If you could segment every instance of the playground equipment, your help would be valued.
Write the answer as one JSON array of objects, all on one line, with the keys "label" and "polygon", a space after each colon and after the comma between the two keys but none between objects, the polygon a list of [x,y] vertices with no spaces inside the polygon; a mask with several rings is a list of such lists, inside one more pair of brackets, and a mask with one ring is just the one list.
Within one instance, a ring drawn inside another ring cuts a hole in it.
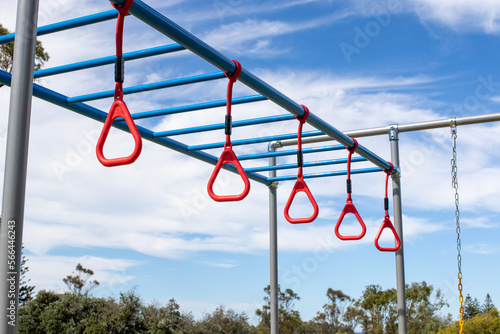
[{"label": "playground equipment", "polygon": [[[347,175],[348,195],[347,203],[337,225],[341,223],[346,213],[353,213],[363,228],[363,222],[352,203],[350,174],[380,172],[386,172],[384,205],[385,218],[375,240],[376,247],[384,251],[395,251],[398,295],[399,333],[406,333],[403,240],[400,188],[398,133],[448,126],[451,120],[445,120],[394,126],[342,133],[303,106],[295,102],[232,60],[223,55],[139,0],[111,0],[118,10],[88,16],[39,28],[38,34],[46,34],[118,18],[116,63],[117,69],[115,90],[69,97],[32,82],[36,78],[90,68],[115,63],[115,57],[105,57],[33,72],[33,47],[36,36],[37,7],[32,4],[37,1],[19,0],[17,31],[23,38],[17,40],[13,75],[0,70],[0,82],[12,87],[2,216],[6,221],[14,221],[17,238],[14,247],[15,267],[6,267],[9,250],[4,242],[1,246],[0,258],[5,260],[0,265],[0,270],[5,276],[19,270],[23,216],[27,150],[31,94],[54,104],[105,123],[97,148],[98,159],[104,164],[111,166],[132,162],[138,157],[141,147],[140,140],[145,139],[216,166],[207,187],[210,196],[219,201],[242,200],[250,189],[249,179],[268,186],[270,191],[271,285],[271,333],[277,333],[277,297],[276,186],[278,181],[297,180],[285,210],[286,219],[294,223],[306,223],[315,219],[319,210],[304,180],[306,178]],[[122,88],[124,61],[184,50],[189,50],[223,71],[137,86]],[[130,114],[123,100],[123,95],[227,78],[229,79],[226,101],[213,101]],[[223,106],[226,105],[226,122],[157,132],[133,123],[137,120]],[[125,10],[178,43],[122,54],[120,44]],[[299,132],[231,141],[231,128],[235,127],[291,120],[299,119]],[[134,153],[123,160],[106,159],[101,152],[111,126],[132,133],[135,141]],[[231,122],[231,105],[269,100],[292,114],[276,115]],[[222,168],[240,175],[246,186],[240,195],[218,196],[213,191],[213,184]],[[353,137],[389,134],[392,164],[359,144]],[[176,135],[197,133],[225,128],[226,141],[188,145],[171,138]],[[313,216],[306,218],[290,218],[288,212],[295,195],[304,191],[314,207]],[[347,159],[304,162],[304,154],[340,150],[348,148],[349,154]],[[267,152],[235,156],[232,146],[271,142]],[[499,114],[454,119],[454,124],[461,125],[500,120]],[[17,299],[8,297],[8,286],[3,279],[0,283],[0,307],[13,306],[17,315]],[[336,165],[347,163],[347,169],[318,173],[303,174],[303,167]],[[387,227],[393,232],[396,243],[395,248],[381,249],[378,243],[381,233]],[[257,95],[232,98],[232,85],[237,80],[254,90]],[[108,114],[83,102],[114,96],[113,104]],[[393,178],[394,227],[390,221],[388,210],[388,176]],[[239,161],[263,159],[268,157],[270,166],[242,167]],[[297,154],[297,164],[276,165],[276,157]],[[334,139],[340,144],[318,147],[302,148],[302,144]],[[351,162],[370,161],[375,167],[351,170]],[[0,332],[15,333],[15,327],[9,326],[5,318],[0,318]],[[277,175],[275,171],[299,167],[297,175]],[[14,34],[0,37],[0,44],[14,41]],[[207,151],[215,148],[224,149],[219,159]],[[316,131],[302,132],[302,127],[305,122],[315,127]],[[298,145],[298,150],[276,150],[289,145]],[[8,224],[2,224],[2,239],[7,235]],[[365,232],[366,226],[362,233],[354,238],[360,239]],[[262,175],[263,171],[269,171],[270,176]],[[352,157],[355,152],[361,157]],[[15,286],[18,290],[19,278]]]}]

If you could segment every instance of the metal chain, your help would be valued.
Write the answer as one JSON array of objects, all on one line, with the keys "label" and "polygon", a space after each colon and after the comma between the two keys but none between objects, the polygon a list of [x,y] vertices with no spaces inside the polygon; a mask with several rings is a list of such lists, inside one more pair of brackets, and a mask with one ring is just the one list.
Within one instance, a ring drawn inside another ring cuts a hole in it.
[{"label": "metal chain", "polygon": [[460,223],[459,199],[458,186],[458,177],[457,156],[456,145],[457,133],[457,129],[455,125],[451,125],[451,135],[453,142],[453,153],[451,161],[451,166],[452,186],[455,190],[455,212],[456,224],[457,244],[457,248],[458,256],[457,254],[458,272],[458,284],[460,307],[460,334],[463,334],[464,318],[463,320],[464,312],[463,301],[462,288],[463,288],[462,284],[461,255]]}]

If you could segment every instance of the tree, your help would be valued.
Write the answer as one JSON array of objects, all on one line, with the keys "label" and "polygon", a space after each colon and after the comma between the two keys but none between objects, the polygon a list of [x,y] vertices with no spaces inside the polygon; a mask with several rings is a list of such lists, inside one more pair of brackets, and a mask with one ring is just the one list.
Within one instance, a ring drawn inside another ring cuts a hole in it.
[{"label": "tree", "polygon": [[464,320],[466,320],[472,318],[476,315],[480,313],[481,313],[481,307],[477,299],[477,298],[472,299],[472,297],[468,294],[465,299],[463,306],[464,306]]},{"label": "tree", "polygon": [[[480,313],[469,319],[464,323],[464,333],[471,334],[495,334],[500,333],[500,320],[499,313],[495,307],[488,312],[484,314]],[[460,325],[458,320],[452,326],[439,330],[437,334],[459,334],[460,330]]]},{"label": "tree", "polygon": [[[11,42],[0,45],[0,68],[10,73],[12,72],[14,52],[14,42]],[[36,40],[35,59],[35,64],[34,69],[37,70],[41,69],[46,61],[48,61],[50,57],[48,53],[43,48],[42,42]],[[0,25],[0,36],[10,34],[10,31],[1,24]],[[0,84],[0,88],[4,85]]]},{"label": "tree", "polygon": [[[439,312],[444,306],[448,306],[439,289],[434,293],[434,289],[432,285],[429,285],[424,281],[420,283],[412,283],[411,286],[406,286],[407,313],[408,325],[408,334],[427,333],[435,333],[440,328],[448,324],[448,320],[440,318]],[[433,300],[430,299],[434,296]]]},{"label": "tree", "polygon": [[[29,267],[27,265],[28,260],[22,251],[21,253],[22,254],[21,269],[19,287],[19,305],[24,305],[28,302],[33,299],[35,286],[28,285],[31,279],[26,278],[29,271]],[[24,249],[24,244],[21,248]]]},{"label": "tree", "polygon": [[353,309],[352,306],[353,300],[347,295],[340,290],[334,290],[330,288],[327,291],[328,303],[323,306],[323,312],[318,312],[314,320],[320,324],[320,333],[324,334],[333,333],[353,333],[357,323],[354,318],[350,316]]},{"label": "tree", "polygon": [[[302,324],[300,317],[300,313],[296,310],[293,309],[295,301],[301,298],[291,289],[286,289],[283,293],[278,285],[279,321],[279,332],[283,334],[290,334],[297,333]],[[270,325],[270,287],[269,285],[263,290],[268,294],[264,298],[265,304],[262,308],[257,310],[256,313],[261,319],[258,327],[259,329],[259,333],[269,333]]]},{"label": "tree", "polygon": [[142,307],[140,312],[142,321],[150,334],[181,334],[194,333],[195,323],[193,316],[190,314],[181,314],[179,305],[174,299],[170,299],[167,305],[163,307],[159,307],[157,303],[153,303]]},{"label": "tree", "polygon": [[392,334],[397,332],[397,294],[395,289],[382,290],[381,286],[377,285],[368,285],[365,289],[360,299],[355,302],[355,305],[359,311],[358,319],[363,329],[363,332],[367,334]]},{"label": "tree", "polygon": [[255,333],[255,329],[248,324],[248,316],[244,313],[239,314],[231,309],[227,309],[223,306],[219,306],[213,313],[205,315],[203,320],[199,322],[196,332],[200,334],[250,334]]},{"label": "tree", "polygon": [[98,280],[88,281],[95,273],[90,269],[85,268],[79,263],[78,263],[74,272],[70,275],[63,279],[63,281],[67,286],[70,291],[74,294],[82,294],[87,295],[93,289],[100,285],[99,284]]},{"label": "tree", "polygon": [[482,313],[486,314],[487,313],[493,309],[495,308],[495,307],[492,301],[489,293],[487,293],[483,304],[482,307]]}]

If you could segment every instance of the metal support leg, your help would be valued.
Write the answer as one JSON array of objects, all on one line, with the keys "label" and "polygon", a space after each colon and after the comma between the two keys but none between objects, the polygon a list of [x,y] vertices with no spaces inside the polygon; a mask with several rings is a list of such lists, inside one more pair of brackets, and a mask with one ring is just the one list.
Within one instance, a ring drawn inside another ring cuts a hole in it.
[{"label": "metal support leg", "polygon": [[[279,312],[278,307],[279,303],[278,296],[278,256],[277,233],[277,189],[278,183],[274,181],[269,187],[269,212],[270,234],[270,334],[279,334]],[[277,142],[270,142],[268,149],[269,152],[274,152],[277,146]],[[272,166],[276,165],[276,157],[269,157],[269,165]],[[277,172],[274,170],[270,172],[270,176],[275,177]]]},{"label": "metal support leg", "polygon": [[[399,334],[407,334],[407,318],[406,305],[405,282],[404,259],[403,225],[402,222],[402,210],[400,176],[400,171],[392,176],[393,198],[394,222],[395,228],[401,242],[399,250],[395,254],[396,264],[397,286],[398,321]],[[399,152],[399,142],[397,125],[389,128],[389,132],[392,164],[397,168],[400,169]]]},{"label": "metal support leg", "polygon": [[33,80],[35,49],[39,0],[18,0],[15,42],[15,49],[13,63],[9,117],[4,182],[2,210],[2,221],[0,232],[0,333],[5,334],[17,333],[18,315],[18,298],[24,211],[29,133]]}]

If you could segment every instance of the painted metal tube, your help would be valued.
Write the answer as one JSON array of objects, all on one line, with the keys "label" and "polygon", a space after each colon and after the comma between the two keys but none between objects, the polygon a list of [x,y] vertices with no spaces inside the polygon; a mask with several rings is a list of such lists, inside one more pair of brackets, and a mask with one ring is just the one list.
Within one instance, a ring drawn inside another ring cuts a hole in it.
[{"label": "painted metal tube", "polygon": [[[85,16],[52,24],[47,25],[37,28],[37,36],[39,36],[61,31],[71,29],[88,25],[109,20],[116,19],[118,11],[113,9],[108,11],[103,12]],[[6,35],[0,36],[0,45],[6,43],[13,42],[15,37],[15,33],[11,33]],[[17,32],[19,30],[16,28]]]},{"label": "painted metal tube", "polygon": [[[211,73],[163,81],[159,82],[123,88],[123,93],[124,95],[149,91],[154,90],[185,85],[215,80],[225,78],[225,74],[222,72]],[[77,103],[112,97],[113,97],[115,91],[113,90],[106,91],[83,95],[68,98],[68,104]]]},{"label": "painted metal tube", "polygon": [[[290,164],[286,164],[269,166],[265,166],[245,168],[245,172],[261,172],[265,171],[278,170],[298,168],[298,163],[292,163]],[[334,159],[317,161],[309,162],[304,162],[302,167],[315,167],[320,166],[340,164],[347,163],[347,158],[343,158],[341,159]],[[363,162],[368,161],[363,157],[353,157],[350,162]]]},{"label": "painted metal tube", "polygon": [[[180,113],[213,108],[222,107],[226,106],[226,99],[208,102],[199,103],[195,104],[161,109],[152,111],[141,112],[132,114],[133,119],[141,119],[160,116],[170,115]],[[232,99],[232,105],[234,105],[268,100],[264,96],[260,95],[253,95],[249,96],[239,97]]]},{"label": "painted metal tube", "polygon": [[[34,72],[34,79],[38,78],[50,76],[65,73],[112,64],[114,64],[116,56],[109,56],[85,61],[39,70]],[[133,60],[164,54],[185,50],[186,48],[176,43],[166,45],[124,53],[123,57],[125,61]]]},{"label": "painted metal tube", "polygon": [[[339,171],[333,171],[327,172],[315,173],[303,174],[304,178],[315,178],[326,177],[346,175],[348,171],[344,170]],[[286,176],[268,177],[267,180],[269,182],[286,181],[293,180],[297,180],[297,175],[284,175]],[[351,174],[360,174],[367,173],[380,172],[383,170],[378,167],[370,167],[372,168],[355,169],[351,170]]]},{"label": "painted metal tube", "polygon": [[[210,63],[227,73],[233,73],[236,69],[234,62],[213,48],[167,18],[163,15],[147,5],[142,0],[135,0],[129,11],[130,13],[178,43],[182,45]],[[244,68],[243,68],[238,78],[238,80],[283,108],[301,118],[305,113],[303,107]],[[354,147],[354,142],[352,139],[330,125],[311,112],[308,117],[307,122],[317,129],[336,140],[343,145],[349,147]],[[386,161],[364,147],[360,144],[356,152],[363,156],[376,165],[386,170],[390,170],[390,164]],[[111,0],[116,3],[121,1],[115,0]]]},{"label": "painted metal tube", "polygon": [[[401,186],[401,178],[399,173],[397,173],[392,175],[393,201],[394,227],[400,239],[400,248],[395,253],[397,295],[398,317],[398,330],[399,334],[407,334],[407,319],[405,281],[404,256],[404,249],[402,211]],[[389,134],[391,153],[391,159],[394,166],[399,169],[400,165],[399,152],[399,141],[397,127],[391,127]]]},{"label": "painted metal tube", "polygon": [[19,0],[17,8],[15,47],[14,53],[8,127],[2,205],[2,221],[0,229],[0,272],[3,277],[0,281],[0,333],[11,334],[17,333],[19,316],[18,309],[20,275],[21,275],[22,247],[28,154],[30,119],[31,114],[33,78],[35,54],[36,31],[37,27],[39,0]]},{"label": "painted metal tube", "polygon": [[[270,240],[270,334],[279,334],[279,321],[278,276],[278,241],[277,218],[277,194],[278,182],[274,182],[269,185],[269,224],[270,232],[269,236]],[[275,142],[271,142],[268,147],[268,152],[270,153],[275,152],[276,149]],[[271,156],[269,159],[269,167],[276,165],[276,157]],[[276,177],[276,171],[272,169],[269,173],[269,177]]]},{"label": "painted metal tube", "polygon": [[[399,133],[406,132],[418,131],[449,127],[451,123],[455,123],[457,125],[468,125],[500,121],[500,113],[489,113],[491,114],[477,115],[473,116],[457,117],[445,119],[396,125]],[[367,137],[381,135],[387,135],[389,131],[390,127],[378,127],[374,128],[364,129],[344,132],[347,136],[354,137]],[[331,137],[324,135],[320,135],[316,137],[311,137],[303,140],[303,144],[323,142],[332,140]],[[280,141],[282,146],[293,146],[297,144],[296,139]]]},{"label": "painted metal tube", "polygon": [[[108,114],[96,108],[83,103],[67,104],[67,98],[69,97],[44,87],[37,84],[33,84],[33,95],[41,99],[75,112],[103,123]],[[169,138],[155,138],[152,131],[140,126],[136,126],[142,138],[184,154],[213,165],[217,164],[218,158],[205,152],[195,152],[189,151],[187,145]],[[0,69],[0,83],[10,86],[11,82],[11,74]],[[247,173],[249,178],[263,184],[268,185],[267,178],[259,174],[253,173]],[[130,132],[125,122],[114,122],[113,126],[124,131]],[[237,174],[238,172],[235,167],[229,164],[226,164],[222,167]]]},{"label": "painted metal tube", "polygon": [[[237,156],[240,161],[244,160],[248,160],[264,158],[283,156],[292,155],[297,155],[297,149],[293,150],[273,151],[272,152],[260,153],[244,155]],[[342,145],[331,145],[327,146],[305,148],[301,149],[304,154],[309,153],[325,152],[327,151],[342,150],[346,148]]]},{"label": "painted metal tube", "polygon": [[[297,135],[295,132],[290,134],[286,134],[270,136],[262,137],[251,138],[239,140],[233,140],[232,143],[233,146],[252,144],[260,143],[264,142],[268,142],[296,137]],[[212,143],[196,145],[188,146],[188,150],[193,151],[199,150],[219,148],[223,147],[225,142],[219,142],[215,143]],[[322,132],[319,131],[309,131],[302,133],[302,137],[314,136]]]},{"label": "painted metal tube", "polygon": [[[225,123],[220,123],[216,124],[212,124],[195,127],[187,128],[158,132],[155,133],[155,137],[171,136],[209,131],[223,129],[225,128]],[[286,114],[282,115],[270,116],[264,117],[244,120],[238,121],[233,121],[232,126],[233,128],[267,123],[274,122],[284,121],[294,119],[294,116],[290,114]]]}]

